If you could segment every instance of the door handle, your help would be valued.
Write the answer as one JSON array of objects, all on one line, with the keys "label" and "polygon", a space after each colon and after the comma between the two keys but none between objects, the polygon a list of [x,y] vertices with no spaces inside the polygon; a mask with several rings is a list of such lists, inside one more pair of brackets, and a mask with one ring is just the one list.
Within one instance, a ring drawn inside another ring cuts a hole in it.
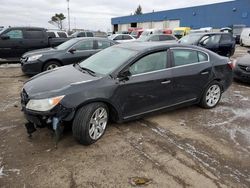
[{"label": "door handle", "polygon": [[167,84],[171,83],[171,80],[168,80],[161,82],[161,84]]},{"label": "door handle", "polygon": [[204,71],[206,72],[201,72],[202,75],[205,75],[209,73],[208,71]]}]

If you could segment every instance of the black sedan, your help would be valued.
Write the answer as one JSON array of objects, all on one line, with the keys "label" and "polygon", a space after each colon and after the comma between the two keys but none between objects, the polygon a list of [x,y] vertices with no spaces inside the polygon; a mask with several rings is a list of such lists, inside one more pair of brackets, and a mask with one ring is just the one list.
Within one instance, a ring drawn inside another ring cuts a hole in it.
[{"label": "black sedan", "polygon": [[237,81],[238,80],[245,82],[250,83],[250,51],[248,51],[248,54],[244,56],[239,59],[238,60],[236,63],[234,70],[234,77]]},{"label": "black sedan", "polygon": [[235,51],[235,39],[232,35],[231,33],[227,33],[219,32],[217,33],[193,33],[188,35],[184,37],[179,40],[179,43],[185,44],[194,45],[200,46],[215,52],[216,53],[220,55],[229,57],[233,55]]},{"label": "black sedan", "polygon": [[135,42],[116,45],[106,49],[92,56],[79,64],[70,65],[42,73],[32,78],[26,82],[21,93],[21,101],[23,111],[28,121],[27,128],[30,134],[34,129],[34,124],[39,127],[43,127],[51,123],[56,133],[60,132],[61,122],[68,121],[73,121],[72,129],[73,135],[80,143],[88,145],[93,143],[103,136],[107,126],[109,118],[117,122],[121,122],[134,119],[155,111],[197,104],[205,108],[213,108],[219,103],[222,93],[232,84],[232,71],[230,59],[218,55],[208,50],[193,46],[187,46],[175,44],[169,44],[141,42]]},{"label": "black sedan", "polygon": [[92,38],[75,38],[68,41],[56,47],[52,48],[47,48],[28,52],[24,54],[21,58],[21,64],[22,70],[25,74],[32,75],[61,66],[80,62],[81,61],[100,51],[101,50],[111,46],[115,44],[115,42],[111,40],[91,37]]}]

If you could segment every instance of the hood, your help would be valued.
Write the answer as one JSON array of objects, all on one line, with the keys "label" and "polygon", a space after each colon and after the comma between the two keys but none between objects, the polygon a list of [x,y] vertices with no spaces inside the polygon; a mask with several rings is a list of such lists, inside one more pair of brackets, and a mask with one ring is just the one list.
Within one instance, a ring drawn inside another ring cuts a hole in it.
[{"label": "hood", "polygon": [[31,56],[36,55],[42,54],[43,55],[52,54],[60,52],[62,50],[58,50],[55,48],[43,48],[45,49],[41,49],[30,51],[24,54],[23,57]]},{"label": "hood", "polygon": [[64,93],[67,89],[73,86],[87,82],[91,82],[99,79],[99,77],[95,77],[79,70],[72,65],[62,67],[58,68],[48,71],[44,72],[33,77],[25,83],[23,88],[24,88],[30,98],[45,98],[52,97],[54,96],[67,94],[68,93]]},{"label": "hood", "polygon": [[250,66],[250,55],[248,51],[248,54],[238,59],[237,64],[248,66]]}]

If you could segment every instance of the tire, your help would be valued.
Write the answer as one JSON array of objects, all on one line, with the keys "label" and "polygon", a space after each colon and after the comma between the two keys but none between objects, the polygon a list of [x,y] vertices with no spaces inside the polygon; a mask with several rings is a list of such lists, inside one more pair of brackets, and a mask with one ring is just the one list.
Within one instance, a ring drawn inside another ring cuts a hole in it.
[{"label": "tire", "polygon": [[[91,103],[87,105],[80,108],[77,112],[73,121],[72,129],[73,137],[79,142],[84,145],[89,145],[94,143],[98,140],[104,135],[107,125],[109,117],[109,112],[108,107],[103,103],[98,103]],[[98,116],[98,113],[103,115],[102,116]],[[98,118],[96,119],[97,116]]]},{"label": "tire", "polygon": [[219,82],[215,81],[211,82],[213,83],[210,83],[203,93],[200,103],[200,106],[207,109],[214,108],[219,102],[221,98],[222,94],[222,88]]},{"label": "tire", "polygon": [[55,61],[49,61],[44,65],[43,70],[44,71],[51,70],[55,68],[62,66],[61,65],[59,62]]}]

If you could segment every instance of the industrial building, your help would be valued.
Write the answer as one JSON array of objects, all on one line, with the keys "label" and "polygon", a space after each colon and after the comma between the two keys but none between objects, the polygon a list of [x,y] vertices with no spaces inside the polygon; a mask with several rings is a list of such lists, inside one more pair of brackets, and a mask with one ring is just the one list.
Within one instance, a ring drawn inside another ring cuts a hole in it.
[{"label": "industrial building", "polygon": [[250,0],[234,0],[231,1],[220,3],[206,5],[170,10],[155,12],[147,13],[139,15],[135,15],[127,16],[112,18],[111,22],[113,26],[113,31],[125,31],[132,27],[145,28],[143,29],[157,28],[159,29],[168,28],[172,29],[178,27],[190,27],[194,29],[205,27],[212,27],[217,29],[237,24],[243,24],[250,27]]}]

